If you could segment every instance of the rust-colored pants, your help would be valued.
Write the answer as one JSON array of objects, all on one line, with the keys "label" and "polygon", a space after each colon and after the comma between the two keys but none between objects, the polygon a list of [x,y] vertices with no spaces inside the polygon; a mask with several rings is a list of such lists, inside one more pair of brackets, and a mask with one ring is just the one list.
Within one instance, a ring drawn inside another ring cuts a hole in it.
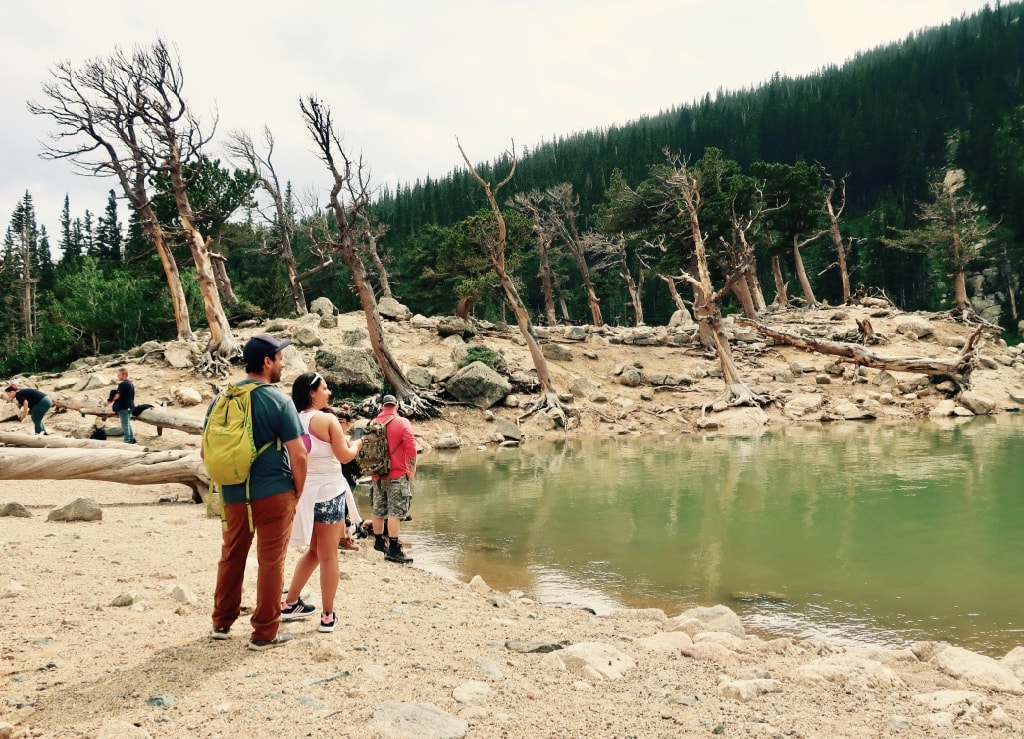
[{"label": "rust-colored pants", "polygon": [[250,532],[246,504],[225,504],[224,511],[227,528],[223,533],[222,550],[218,565],[212,622],[215,627],[230,627],[239,616],[247,556],[255,534],[258,566],[256,592],[256,605],[251,618],[252,640],[271,640],[276,636],[280,620],[280,604],[284,579],[284,569],[290,532],[296,504],[294,490],[251,501],[252,515],[255,532]]}]

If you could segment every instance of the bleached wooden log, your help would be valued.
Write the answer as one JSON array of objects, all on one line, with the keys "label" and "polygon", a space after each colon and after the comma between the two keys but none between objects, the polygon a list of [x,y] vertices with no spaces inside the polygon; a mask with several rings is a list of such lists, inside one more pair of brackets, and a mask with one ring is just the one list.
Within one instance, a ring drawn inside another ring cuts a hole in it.
[{"label": "bleached wooden log", "polygon": [[112,449],[108,447],[102,450],[75,448],[24,448],[0,447],[0,480],[68,480],[83,479],[139,485],[170,483],[184,484],[192,490],[194,500],[207,500],[209,480],[199,453],[176,450],[166,451],[145,451]]},{"label": "bleached wooden log", "polygon": [[[164,428],[170,428],[194,435],[202,435],[203,419],[170,412],[160,407],[151,407],[133,417],[133,421],[140,421],[157,427],[159,436]],[[101,418],[117,417],[117,413],[113,411],[107,406],[95,406],[68,399],[53,400],[54,407],[77,411],[83,415],[94,415]]]},{"label": "bleached wooden log", "polygon": [[[30,448],[73,448],[111,450],[111,442],[99,440],[85,439],[48,435],[47,436],[12,432],[0,432],[0,445]],[[130,451],[149,451],[144,447],[140,446]]]}]

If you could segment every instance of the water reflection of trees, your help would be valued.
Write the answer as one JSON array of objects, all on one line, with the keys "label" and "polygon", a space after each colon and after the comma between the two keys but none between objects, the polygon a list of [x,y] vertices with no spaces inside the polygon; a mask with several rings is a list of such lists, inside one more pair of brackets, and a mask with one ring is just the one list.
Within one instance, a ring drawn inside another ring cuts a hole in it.
[{"label": "water reflection of trees", "polygon": [[[965,423],[800,425],[757,436],[693,435],[637,440],[590,439],[463,455],[436,467],[426,463],[417,504],[440,534],[461,542],[458,566],[468,575],[500,569],[502,578],[529,591],[531,569],[557,568],[583,580],[602,580],[626,602],[677,609],[698,602],[727,602],[736,594],[772,594],[800,604],[833,600],[862,603],[867,610],[899,610],[899,617],[928,621],[950,578],[960,578],[964,601],[991,599],[991,589],[1004,586],[996,574],[971,570],[998,570],[1007,545],[991,532],[1006,517],[1019,522],[1021,510],[996,492],[1016,483],[1022,447],[1017,434],[1002,427],[1021,421],[1005,415]],[[957,522],[948,542],[935,534],[951,520]],[[928,559],[950,562],[938,572]],[[967,550],[951,557],[950,546]]]}]

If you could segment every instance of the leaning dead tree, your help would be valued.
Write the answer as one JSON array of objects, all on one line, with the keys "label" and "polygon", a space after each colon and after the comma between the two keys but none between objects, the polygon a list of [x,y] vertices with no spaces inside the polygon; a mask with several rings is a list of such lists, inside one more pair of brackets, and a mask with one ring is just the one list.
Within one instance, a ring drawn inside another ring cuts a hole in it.
[{"label": "leaning dead tree", "polygon": [[179,451],[146,452],[137,450],[49,448],[35,449],[0,447],[0,480],[93,480],[138,485],[178,483],[188,486],[192,491],[194,500],[207,500],[209,480],[199,453]]},{"label": "leaning dead tree", "polygon": [[110,59],[92,59],[78,68],[65,61],[57,64],[50,70],[51,80],[43,85],[44,103],[28,102],[28,111],[52,119],[56,129],[49,134],[54,143],[44,146],[41,156],[46,159],[67,160],[78,172],[95,177],[115,177],[124,195],[135,210],[145,233],[154,246],[161,263],[169,290],[179,342],[197,339],[191,327],[189,310],[176,261],[169,242],[152,206],[153,193],[149,190],[152,171],[142,143],[147,137],[146,124],[132,113],[139,105],[136,87],[124,69],[131,61],[120,50]]},{"label": "leaning dead tree", "polygon": [[[723,286],[716,291],[710,273],[704,235],[700,222],[702,198],[700,173],[693,170],[681,156],[667,153],[669,166],[663,175],[666,191],[672,193],[674,197],[664,206],[675,210],[676,217],[688,224],[697,272],[696,277],[684,271],[679,276],[692,285],[695,297],[694,318],[699,322],[702,340],[711,342],[719,358],[726,387],[723,393],[702,409],[702,413],[711,407],[723,404],[729,406],[750,405],[761,406],[769,402],[769,398],[754,392],[742,379],[723,328],[720,306],[723,297],[736,281],[743,280],[748,264],[735,265],[732,272],[726,275]],[[751,219],[746,222],[744,229],[749,229],[755,222]],[[740,228],[740,224],[734,222],[734,227]]]},{"label": "leaning dead tree", "polygon": [[428,398],[420,395],[406,377],[385,343],[382,322],[374,292],[356,246],[358,214],[369,204],[369,192],[363,160],[354,161],[344,148],[334,126],[330,107],[311,95],[300,101],[300,108],[308,130],[314,141],[321,159],[327,167],[333,179],[328,206],[334,214],[337,231],[329,245],[338,253],[349,270],[365,316],[372,351],[385,379],[393,389],[399,401],[399,407],[406,416],[417,418],[438,417],[439,412]]},{"label": "leaning dead tree", "polygon": [[970,388],[971,374],[978,366],[977,343],[985,327],[979,327],[970,337],[957,357],[950,359],[914,357],[894,357],[877,354],[858,344],[815,339],[773,329],[754,320],[739,318],[736,322],[751,326],[764,335],[798,348],[838,357],[838,361],[871,368],[928,375],[934,383],[950,380],[957,388],[958,392]]},{"label": "leaning dead tree", "polygon": [[[145,195],[147,182],[159,177],[166,178],[184,237],[191,251],[210,334],[204,366],[220,374],[227,374],[226,361],[241,354],[222,305],[206,239],[199,230],[188,192],[187,162],[199,160],[203,146],[211,140],[215,123],[207,134],[183,98],[184,74],[178,57],[161,38],[148,46],[137,46],[130,55],[118,48],[109,58],[92,61],[77,69],[67,64],[59,65],[53,73],[54,82],[43,87],[53,104],[49,107],[29,104],[29,111],[52,117],[59,125],[58,140],[67,139],[68,143],[46,149],[46,157],[69,159],[92,174],[119,176],[127,197],[133,202],[151,236],[155,236],[154,224],[147,224],[149,200]],[[160,251],[166,273],[173,258]],[[185,300],[172,284],[172,300]],[[176,317],[184,308],[175,302]]]},{"label": "leaning dead tree", "polygon": [[537,372],[540,389],[540,396],[526,405],[526,416],[548,408],[557,409],[563,426],[565,418],[547,363],[540,346],[528,312],[506,267],[505,251],[507,235],[505,219],[497,202],[497,194],[514,176],[517,162],[513,143],[510,170],[506,177],[493,187],[477,172],[456,137],[457,146],[470,173],[483,189],[495,219],[496,231],[486,244],[489,259],[505,295],[506,301],[512,310]]}]

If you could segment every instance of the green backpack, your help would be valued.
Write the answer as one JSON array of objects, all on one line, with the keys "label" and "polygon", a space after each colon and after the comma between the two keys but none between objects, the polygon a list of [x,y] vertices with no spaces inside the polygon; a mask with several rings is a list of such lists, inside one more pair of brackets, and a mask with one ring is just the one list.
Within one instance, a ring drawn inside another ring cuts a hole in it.
[{"label": "green backpack", "polygon": [[[206,470],[213,484],[212,491],[216,495],[224,485],[246,484],[245,494],[251,531],[253,527],[249,491],[249,480],[252,466],[256,458],[275,442],[268,442],[257,449],[254,442],[251,397],[252,392],[267,383],[255,382],[242,385],[231,385],[218,395],[207,418],[202,437],[202,456]],[[223,520],[223,504],[221,508]]]}]

